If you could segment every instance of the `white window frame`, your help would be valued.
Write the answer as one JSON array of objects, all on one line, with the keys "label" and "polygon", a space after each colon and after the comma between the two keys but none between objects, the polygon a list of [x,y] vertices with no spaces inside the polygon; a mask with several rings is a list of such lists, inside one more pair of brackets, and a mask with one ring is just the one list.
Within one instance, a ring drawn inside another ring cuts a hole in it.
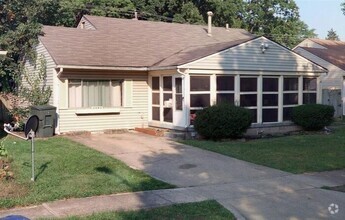
[{"label": "white window frame", "polygon": [[[317,95],[318,87],[318,78],[316,77],[309,76],[305,76],[301,79],[303,79],[302,84],[303,91],[302,94],[302,104],[308,104],[304,102],[304,94],[315,94],[316,99],[315,102],[316,103],[318,103],[318,93]],[[307,79],[315,79],[316,81],[316,86],[315,90],[304,90],[303,86],[304,84],[304,80]]]},{"label": "white window frame", "polygon": [[[256,122],[251,123],[253,124],[257,124],[260,123],[261,117],[261,112],[259,111],[259,107],[261,106],[259,102],[260,98],[260,86],[261,88],[260,78],[259,76],[247,75],[241,75],[240,74],[238,83],[239,89],[239,106],[241,106],[241,96],[244,95],[256,95],[257,97],[257,102],[256,106],[243,107],[248,109],[252,109],[256,110],[257,114],[257,117]],[[256,78],[257,82],[257,87],[256,91],[241,91],[241,79],[244,78]]]},{"label": "white window frame", "polygon": [[[119,108],[123,106],[123,80],[117,79],[69,79],[68,82],[68,97],[67,95],[68,101],[68,108],[71,109],[75,109],[82,110],[79,112],[84,113],[83,109],[104,109],[115,108]],[[113,82],[118,82],[120,86],[120,105],[116,106],[91,106],[83,107],[84,103],[83,102],[83,86],[85,81],[94,81],[96,82],[105,81],[109,82],[109,86],[111,87]],[[79,107],[71,107],[70,98],[71,94],[70,93],[70,85],[76,83],[76,81],[79,81],[80,83],[81,89],[80,93],[81,97],[80,96],[81,102],[81,106]],[[104,111],[100,110],[98,111],[101,113]]]},{"label": "white window frame", "polygon": [[[218,93],[219,94],[233,94],[234,98],[234,102],[233,103],[229,103],[235,105],[236,101],[235,93],[236,85],[236,75],[216,75],[215,78],[215,103],[218,104],[219,104],[217,100]],[[234,88],[233,90],[218,90],[217,85],[217,78],[220,77],[233,77],[234,85],[233,84]],[[212,82],[211,83],[212,85]]]},{"label": "white window frame", "polygon": [[[261,116],[261,121],[263,124],[272,123],[277,123],[280,121],[279,118],[279,111],[280,113],[279,102],[280,98],[279,93],[280,85],[279,80],[280,82],[280,77],[278,76],[269,76],[265,75],[263,76],[262,77],[262,90],[261,101],[262,105],[260,106],[261,108],[261,112],[262,118]],[[265,91],[263,90],[264,86],[264,79],[267,78],[271,78],[278,79],[278,90],[276,91]],[[276,109],[277,111],[277,121],[271,122],[263,122],[263,110],[266,109]],[[278,97],[278,102],[276,106],[264,106],[263,103],[263,96],[266,95],[272,95],[270,94],[279,96]],[[260,107],[259,110],[260,112]]]}]

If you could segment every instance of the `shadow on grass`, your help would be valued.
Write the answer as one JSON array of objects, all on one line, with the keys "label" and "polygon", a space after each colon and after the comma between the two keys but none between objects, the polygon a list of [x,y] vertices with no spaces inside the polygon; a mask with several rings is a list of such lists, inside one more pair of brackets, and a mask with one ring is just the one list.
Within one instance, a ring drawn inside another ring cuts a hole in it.
[{"label": "shadow on grass", "polygon": [[94,169],[98,172],[104,173],[107,174],[112,174],[113,172],[109,167],[103,166],[101,167],[97,167]]},{"label": "shadow on grass", "polygon": [[39,167],[39,170],[35,177],[36,179],[40,178],[38,177],[41,176],[48,167],[48,165],[52,162],[50,161],[48,162],[47,162],[43,164]]}]

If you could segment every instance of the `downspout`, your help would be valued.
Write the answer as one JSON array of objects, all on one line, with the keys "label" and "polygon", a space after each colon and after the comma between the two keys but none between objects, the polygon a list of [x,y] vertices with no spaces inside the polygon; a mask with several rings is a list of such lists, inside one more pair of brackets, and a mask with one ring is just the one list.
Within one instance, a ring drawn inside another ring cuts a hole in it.
[{"label": "downspout", "polygon": [[63,68],[59,68],[59,71],[57,73],[57,91],[56,93],[57,101],[56,105],[57,104],[56,108],[57,112],[57,120],[56,133],[59,134],[60,134],[60,124],[59,126],[60,118],[60,113],[59,115],[60,111],[60,84],[59,79],[61,75],[63,72]]},{"label": "downspout", "polygon": [[59,79],[63,71],[63,67],[62,69],[60,66],[59,71],[57,74],[57,76]]}]

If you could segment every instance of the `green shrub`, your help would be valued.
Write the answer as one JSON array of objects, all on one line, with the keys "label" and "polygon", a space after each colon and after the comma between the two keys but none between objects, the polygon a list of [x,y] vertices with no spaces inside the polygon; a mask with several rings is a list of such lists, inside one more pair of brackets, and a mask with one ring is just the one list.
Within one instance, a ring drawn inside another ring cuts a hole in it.
[{"label": "green shrub", "polygon": [[198,134],[202,136],[207,139],[219,140],[225,138],[237,138],[241,136],[247,129],[251,125],[252,117],[251,112],[247,109],[227,104],[220,104],[204,109],[196,114],[196,117],[194,123],[194,127]]},{"label": "green shrub", "polygon": [[307,105],[303,105],[295,107],[292,112],[292,120],[295,124],[300,125],[303,129],[308,130],[319,130],[331,124],[333,120],[334,111],[334,107],[332,106],[325,105],[319,104],[305,104]]}]

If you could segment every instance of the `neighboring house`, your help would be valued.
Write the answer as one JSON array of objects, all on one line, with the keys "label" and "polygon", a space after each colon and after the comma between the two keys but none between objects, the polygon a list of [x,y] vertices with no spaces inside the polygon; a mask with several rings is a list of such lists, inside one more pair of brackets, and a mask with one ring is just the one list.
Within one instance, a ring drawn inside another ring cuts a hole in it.
[{"label": "neighboring house", "polygon": [[47,83],[54,90],[51,104],[57,107],[58,121],[56,133],[76,131],[98,131],[110,129],[130,129],[150,126],[181,130],[188,130],[196,111],[220,102],[227,102],[249,108],[253,114],[253,127],[270,127],[280,125],[289,125],[290,115],[292,107],[305,103],[314,103],[322,101],[319,91],[318,75],[328,71],[284,47],[264,37],[256,37],[244,30],[205,26],[109,18],[90,16],[83,16],[77,28],[53,27],[47,26],[43,28],[44,35],[39,38],[38,53],[43,55],[47,62]]},{"label": "neighboring house", "polygon": [[298,45],[293,49],[297,53],[322,66],[328,70],[328,74],[322,74],[320,78],[320,83],[322,91],[322,104],[333,105],[335,109],[335,116],[337,117],[341,116],[345,114],[345,92],[345,83],[343,79],[345,75],[345,42],[337,41],[326,40],[316,39],[306,39]]}]

